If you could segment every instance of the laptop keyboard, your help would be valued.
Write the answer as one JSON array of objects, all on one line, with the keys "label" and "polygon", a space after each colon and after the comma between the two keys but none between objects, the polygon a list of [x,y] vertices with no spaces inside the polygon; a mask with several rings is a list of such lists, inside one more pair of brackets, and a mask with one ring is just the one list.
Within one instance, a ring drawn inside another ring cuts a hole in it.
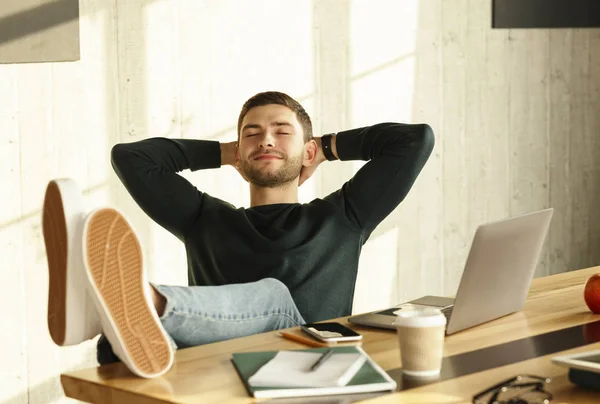
[{"label": "laptop keyboard", "polygon": [[390,309],[389,309],[375,313],[375,314],[386,315],[393,316],[397,316],[393,313],[398,310],[400,309],[398,308],[392,308]]},{"label": "laptop keyboard", "polygon": [[452,305],[453,306],[449,306],[443,309],[441,309],[442,315],[443,313],[445,317],[447,322],[447,324],[449,320],[454,306]]},{"label": "laptop keyboard", "polygon": [[[384,315],[395,316],[394,312],[400,309],[397,307],[374,313],[377,314]],[[447,322],[448,322],[454,306],[453,305],[447,307],[443,309],[441,309],[442,315],[443,313],[446,318]]]}]

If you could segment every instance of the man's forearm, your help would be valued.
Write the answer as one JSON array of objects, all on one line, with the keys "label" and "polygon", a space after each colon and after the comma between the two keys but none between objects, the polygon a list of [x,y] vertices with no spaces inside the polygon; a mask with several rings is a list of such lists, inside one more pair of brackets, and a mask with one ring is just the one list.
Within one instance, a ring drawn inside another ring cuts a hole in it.
[{"label": "man's forearm", "polygon": [[434,147],[435,139],[431,126],[424,124],[406,124],[387,122],[380,124],[338,132],[337,153],[341,161],[358,160],[368,161],[343,188],[327,196],[326,199],[343,208],[349,220],[364,232],[365,240],[380,222],[403,201],[428,159]]},{"label": "man's forearm", "polygon": [[197,216],[202,199],[202,193],[178,173],[187,169],[192,171],[219,167],[219,142],[185,139],[174,139],[157,137],[113,146],[111,153],[112,166],[129,193],[141,208],[156,222],[180,239],[184,238],[189,226]]}]

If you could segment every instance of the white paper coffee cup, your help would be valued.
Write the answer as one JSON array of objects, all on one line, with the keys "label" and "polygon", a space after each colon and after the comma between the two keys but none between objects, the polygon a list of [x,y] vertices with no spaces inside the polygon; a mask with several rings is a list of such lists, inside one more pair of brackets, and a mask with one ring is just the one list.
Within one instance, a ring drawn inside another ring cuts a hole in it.
[{"label": "white paper coffee cup", "polygon": [[422,309],[405,309],[395,312],[397,316],[395,323],[399,340],[403,373],[408,376],[415,377],[434,377],[440,374],[443,355],[443,349],[446,323],[446,319],[439,309],[429,308]]}]

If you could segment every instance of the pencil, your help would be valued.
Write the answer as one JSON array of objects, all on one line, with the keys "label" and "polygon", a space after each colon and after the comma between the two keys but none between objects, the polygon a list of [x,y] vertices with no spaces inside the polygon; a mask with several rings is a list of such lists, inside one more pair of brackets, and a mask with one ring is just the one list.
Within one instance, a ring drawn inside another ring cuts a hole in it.
[{"label": "pencil", "polygon": [[318,360],[311,366],[310,370],[313,371],[317,370],[333,353],[334,352],[332,349],[328,349],[324,354],[320,356]]},{"label": "pencil", "polygon": [[333,345],[316,341],[309,338],[290,333],[283,331],[279,331],[279,335],[287,339],[302,343],[303,344],[314,347],[323,347]]}]

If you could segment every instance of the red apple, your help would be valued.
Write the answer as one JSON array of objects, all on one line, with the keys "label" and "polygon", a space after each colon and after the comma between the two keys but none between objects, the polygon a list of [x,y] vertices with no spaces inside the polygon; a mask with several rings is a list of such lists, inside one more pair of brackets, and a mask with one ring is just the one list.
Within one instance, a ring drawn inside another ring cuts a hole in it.
[{"label": "red apple", "polygon": [[600,313],[600,274],[593,274],[587,281],[585,285],[584,292],[584,299],[588,307],[592,312],[597,314]]}]

